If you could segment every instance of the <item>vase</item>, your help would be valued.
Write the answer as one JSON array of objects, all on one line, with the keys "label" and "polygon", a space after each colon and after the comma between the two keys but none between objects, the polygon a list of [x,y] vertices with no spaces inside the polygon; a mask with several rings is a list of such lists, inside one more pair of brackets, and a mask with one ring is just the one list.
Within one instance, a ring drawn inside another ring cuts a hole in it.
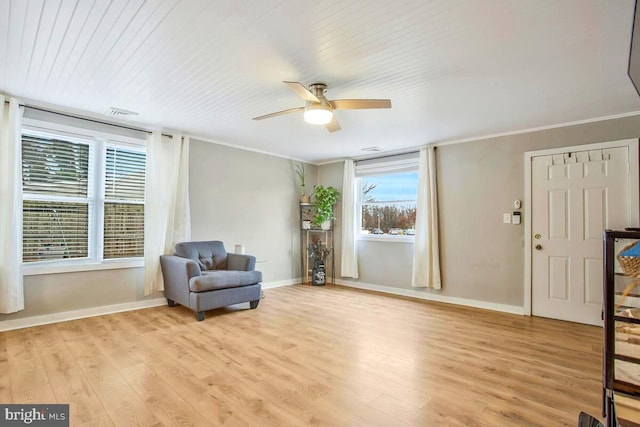
[{"label": "vase", "polygon": [[326,283],[326,271],[324,265],[322,265],[312,270],[312,285],[317,286],[324,286]]},{"label": "vase", "polygon": [[321,229],[325,231],[327,231],[331,229],[331,220],[328,220],[321,223]]},{"label": "vase", "polygon": [[300,203],[305,204],[311,203],[310,202],[310,196],[305,195],[301,195],[300,199]]}]

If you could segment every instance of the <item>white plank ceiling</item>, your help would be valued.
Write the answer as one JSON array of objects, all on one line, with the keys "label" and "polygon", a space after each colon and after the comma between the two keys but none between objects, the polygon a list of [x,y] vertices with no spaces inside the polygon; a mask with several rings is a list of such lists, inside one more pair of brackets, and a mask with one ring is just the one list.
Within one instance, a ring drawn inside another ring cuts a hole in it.
[{"label": "white plank ceiling", "polygon": [[[362,147],[377,146],[390,150],[640,111],[640,100],[626,74],[634,0],[417,0],[413,1],[277,0],[0,0],[0,91],[34,103],[44,103],[101,116],[112,106],[138,112],[133,124],[176,130],[218,141],[315,162],[362,155]],[[337,111],[342,130],[331,134],[322,127],[304,123],[301,113],[257,122],[254,116],[305,105],[281,81],[326,82],[329,98],[391,98],[392,110]]]}]

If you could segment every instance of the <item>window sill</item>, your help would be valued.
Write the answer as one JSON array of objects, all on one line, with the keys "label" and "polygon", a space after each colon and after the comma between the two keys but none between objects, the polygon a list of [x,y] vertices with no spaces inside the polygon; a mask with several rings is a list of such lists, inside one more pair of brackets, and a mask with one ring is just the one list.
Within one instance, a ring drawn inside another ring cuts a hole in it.
[{"label": "window sill", "polygon": [[398,235],[385,235],[366,234],[360,235],[357,239],[361,241],[376,241],[383,242],[404,243],[414,243],[415,239],[414,236]]},{"label": "window sill", "polygon": [[144,260],[132,258],[123,260],[98,262],[79,262],[67,264],[23,264],[22,269],[23,276],[65,273],[102,270],[118,269],[137,268],[144,267]]}]

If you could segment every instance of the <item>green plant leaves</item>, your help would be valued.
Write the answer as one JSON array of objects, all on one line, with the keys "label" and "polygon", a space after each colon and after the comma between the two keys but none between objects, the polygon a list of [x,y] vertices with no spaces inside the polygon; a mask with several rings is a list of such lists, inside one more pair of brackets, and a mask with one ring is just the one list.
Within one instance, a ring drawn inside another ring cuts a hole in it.
[{"label": "green plant leaves", "polygon": [[321,185],[314,185],[314,201],[316,208],[316,213],[314,219],[314,224],[319,225],[323,222],[334,219],[333,207],[337,202],[340,195],[339,191],[333,187],[325,187]]}]

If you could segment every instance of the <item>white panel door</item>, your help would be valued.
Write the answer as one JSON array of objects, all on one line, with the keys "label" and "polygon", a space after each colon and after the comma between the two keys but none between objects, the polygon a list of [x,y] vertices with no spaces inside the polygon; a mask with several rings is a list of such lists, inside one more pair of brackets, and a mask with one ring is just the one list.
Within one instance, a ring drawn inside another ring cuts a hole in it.
[{"label": "white panel door", "polygon": [[629,216],[629,160],[628,146],[608,149],[536,157],[532,158],[532,261],[532,315],[595,325],[601,325],[603,269],[603,230],[608,229],[620,229],[630,225]]}]

